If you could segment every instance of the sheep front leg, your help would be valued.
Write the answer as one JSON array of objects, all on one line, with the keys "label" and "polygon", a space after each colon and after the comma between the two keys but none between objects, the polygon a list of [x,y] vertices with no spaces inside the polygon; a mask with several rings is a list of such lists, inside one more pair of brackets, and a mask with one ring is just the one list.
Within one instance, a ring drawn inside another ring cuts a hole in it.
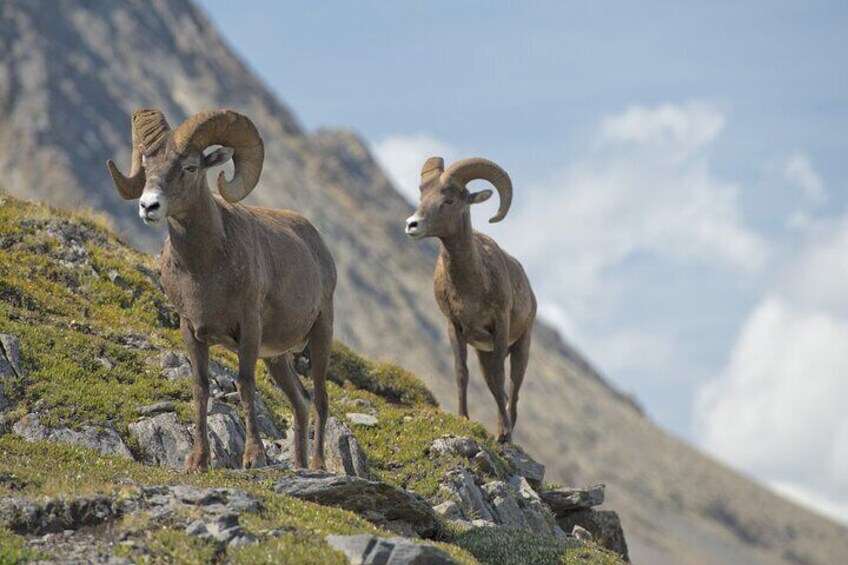
[{"label": "sheep front leg", "polygon": [[192,368],[193,382],[193,399],[195,420],[194,443],[193,448],[185,463],[187,472],[202,472],[207,470],[210,459],[210,453],[207,429],[207,406],[209,395],[209,382],[208,371],[209,349],[208,344],[197,340],[188,321],[181,317],[180,327],[182,336],[187,349]]},{"label": "sheep front leg", "polygon": [[314,388],[314,396],[313,401],[316,413],[316,422],[311,460],[309,466],[311,470],[325,469],[324,449],[326,425],[329,413],[329,402],[326,387],[326,375],[332,350],[333,330],[333,308],[331,300],[319,316],[309,334],[309,345],[311,353],[311,376]]},{"label": "sheep front leg", "polygon": [[240,329],[238,349],[239,368],[236,382],[246,426],[246,439],[243,457],[243,464],[244,468],[260,467],[266,465],[264,448],[260,437],[254,402],[255,390],[255,368],[258,357],[261,339],[261,328],[258,315],[243,323]]},{"label": "sheep front leg", "polygon": [[508,320],[499,319],[495,324],[493,335],[494,344],[491,352],[478,350],[478,356],[485,381],[496,402],[498,410],[498,427],[499,433],[496,440],[501,443],[510,442],[512,428],[507,408],[507,399],[505,391],[505,361],[508,350]]},{"label": "sheep front leg", "polygon": [[461,416],[467,419],[469,418],[467,403],[467,390],[469,378],[467,363],[467,343],[464,336],[459,328],[452,322],[448,322],[448,331],[450,342],[454,355],[454,361],[456,378],[458,393],[458,409]]}]

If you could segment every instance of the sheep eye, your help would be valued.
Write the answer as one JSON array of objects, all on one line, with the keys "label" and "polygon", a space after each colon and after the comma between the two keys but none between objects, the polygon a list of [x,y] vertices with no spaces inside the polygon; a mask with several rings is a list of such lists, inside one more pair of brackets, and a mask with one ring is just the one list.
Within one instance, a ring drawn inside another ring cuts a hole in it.
[{"label": "sheep eye", "polygon": [[454,200],[452,199],[446,199],[444,202],[444,204],[449,206],[454,204]]},{"label": "sheep eye", "polygon": [[197,171],[198,167],[195,165],[189,165],[185,167],[184,168],[184,169],[186,172],[193,173]]}]

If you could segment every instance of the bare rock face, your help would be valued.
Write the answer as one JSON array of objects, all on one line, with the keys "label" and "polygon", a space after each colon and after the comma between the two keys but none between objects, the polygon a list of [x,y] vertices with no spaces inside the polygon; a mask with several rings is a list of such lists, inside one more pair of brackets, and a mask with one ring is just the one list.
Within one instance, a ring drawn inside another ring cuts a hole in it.
[{"label": "bare rock face", "polygon": [[329,545],[335,549],[344,553],[349,563],[353,565],[453,565],[457,563],[447,552],[435,546],[411,541],[401,537],[385,538],[369,534],[348,535],[330,535],[325,538]]},{"label": "bare rock face", "polygon": [[577,528],[582,528],[590,533],[594,542],[601,546],[617,553],[622,556],[625,560],[629,560],[628,549],[621,523],[617,513],[613,511],[602,511],[588,509],[571,512],[567,512],[557,517],[558,524],[564,531],[573,532]]},{"label": "bare rock face", "polygon": [[104,455],[109,455],[134,459],[132,454],[116,430],[108,426],[100,426],[86,425],[77,430],[62,427],[54,429],[48,428],[41,424],[40,418],[37,413],[30,413],[14,424],[11,431],[29,441],[38,441],[43,440],[80,446],[92,449]]},{"label": "bare rock face", "polygon": [[366,480],[358,477],[340,476],[324,472],[299,471],[296,475],[276,481],[272,488],[276,492],[324,505],[337,506],[361,515],[376,524],[406,536],[434,537],[439,530],[435,513],[425,501],[416,495],[381,482]]}]

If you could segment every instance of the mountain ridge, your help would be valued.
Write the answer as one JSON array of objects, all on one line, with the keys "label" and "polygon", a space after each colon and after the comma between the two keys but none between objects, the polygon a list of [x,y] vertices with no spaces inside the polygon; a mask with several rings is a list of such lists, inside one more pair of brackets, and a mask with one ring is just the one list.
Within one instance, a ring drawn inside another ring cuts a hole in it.
[{"label": "mountain ridge", "polygon": [[[432,295],[434,244],[412,244],[400,230],[412,207],[395,191],[359,137],[343,129],[305,133],[290,110],[272,94],[229,47],[198,8],[187,1],[71,2],[8,1],[0,5],[0,175],[11,194],[72,208],[82,206],[104,211],[132,243],[155,250],[162,237],[139,225],[133,204],[121,201],[112,189],[103,162],[114,157],[123,169],[129,161],[129,113],[137,106],[160,107],[173,125],[200,109],[227,106],[248,114],[266,139],[266,171],[248,203],[297,209],[317,225],[331,245],[340,271],[335,334],[355,349],[375,358],[393,360],[419,374],[447,410],[456,406],[451,357],[443,322]],[[630,397],[615,389],[554,331],[541,323],[536,331],[516,432],[517,441],[548,465],[552,477],[574,483],[604,482],[610,485],[610,501],[621,512],[636,561],[708,563],[720,556],[725,563],[790,562],[788,551],[813,563],[848,556],[845,529],[795,506],[715,462],[653,425]],[[489,426],[493,421],[492,400],[474,366],[469,390],[471,417]],[[828,541],[810,542],[814,532]],[[797,534],[791,539],[784,533],[790,528]]]}]

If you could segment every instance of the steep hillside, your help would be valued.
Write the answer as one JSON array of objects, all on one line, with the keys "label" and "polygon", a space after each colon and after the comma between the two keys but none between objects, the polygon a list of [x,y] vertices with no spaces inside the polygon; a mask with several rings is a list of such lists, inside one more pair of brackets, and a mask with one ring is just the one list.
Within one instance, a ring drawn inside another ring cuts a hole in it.
[{"label": "steep hillside", "polygon": [[[290,113],[238,59],[196,8],[186,1],[68,2],[6,0],[0,6],[0,178],[10,193],[71,208],[82,206],[104,211],[132,242],[153,250],[159,238],[138,224],[134,206],[117,199],[102,165],[110,157],[129,162],[129,113],[138,105],[163,108],[173,125],[199,109],[229,105],[246,113],[256,121],[267,144],[266,167],[251,202],[296,209],[311,218],[327,237],[338,262],[340,278],[337,299],[337,337],[372,358],[392,360],[420,375],[442,405],[453,410],[455,393],[447,338],[431,290],[434,249],[407,241],[400,228],[410,210],[374,162],[365,145],[353,135],[339,130],[305,134]],[[785,501],[709,459],[653,425],[628,398],[615,391],[550,328],[538,326],[520,409],[517,440],[548,466],[550,478],[569,483],[606,482],[611,502],[621,512],[635,558],[654,563],[838,562],[848,560],[847,531]],[[470,401],[471,416],[489,426],[493,422],[489,393],[474,370]]]},{"label": "steep hillside", "polygon": [[[563,490],[541,485],[544,470],[516,449],[500,447],[482,426],[440,411],[431,393],[412,375],[395,366],[369,362],[337,343],[329,370],[331,406],[326,455],[331,474],[290,470],[291,413],[282,393],[272,385],[264,368],[258,371],[260,426],[271,467],[240,472],[245,435],[234,387],[233,355],[213,354],[209,426],[214,472],[188,476],[180,470],[191,444],[191,377],[187,359],[174,350],[180,341],[173,311],[162,301],[152,257],[127,248],[95,220],[4,197],[0,205],[0,564],[37,559],[60,563],[175,562],[236,562],[345,563],[342,553],[365,552],[377,542],[462,563],[519,563],[529,554],[535,563],[621,563],[620,556],[565,534],[577,524],[594,532],[596,541],[626,553],[615,513],[585,509],[603,502],[603,492]],[[566,509],[558,500],[583,495],[586,503]]]}]

